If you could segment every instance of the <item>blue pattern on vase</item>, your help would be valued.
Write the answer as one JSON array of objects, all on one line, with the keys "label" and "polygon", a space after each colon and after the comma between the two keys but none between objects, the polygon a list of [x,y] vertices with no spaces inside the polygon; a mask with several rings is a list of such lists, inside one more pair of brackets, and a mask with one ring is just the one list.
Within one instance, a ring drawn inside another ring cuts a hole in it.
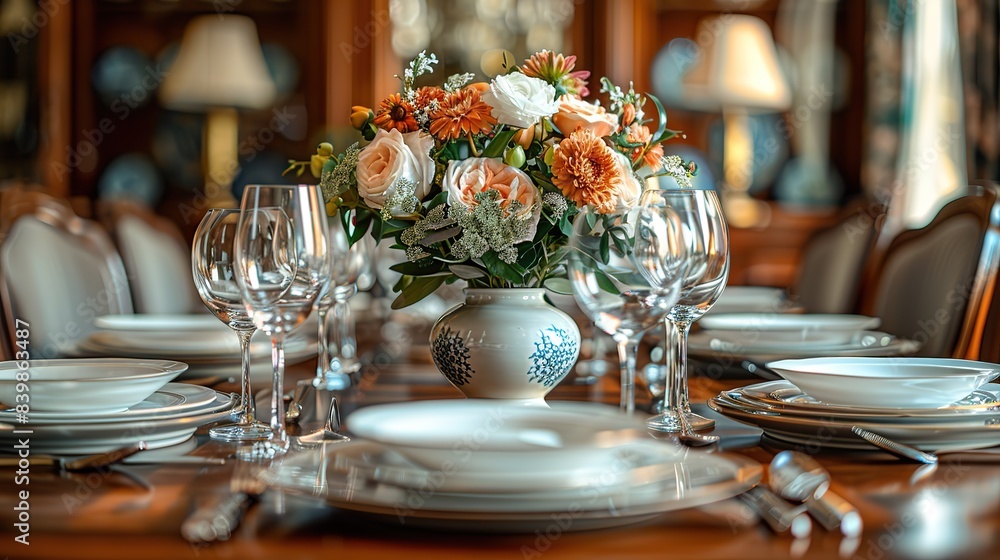
[{"label": "blue pattern on vase", "polygon": [[534,343],[536,350],[529,358],[533,363],[527,372],[530,381],[537,382],[547,387],[554,385],[573,364],[578,352],[577,344],[573,337],[564,329],[551,325],[546,329],[539,331],[539,340]]},{"label": "blue pattern on vase", "polygon": [[470,354],[463,338],[448,326],[440,332],[431,345],[431,351],[434,362],[442,374],[455,386],[461,386],[469,382],[473,371],[469,362]]}]

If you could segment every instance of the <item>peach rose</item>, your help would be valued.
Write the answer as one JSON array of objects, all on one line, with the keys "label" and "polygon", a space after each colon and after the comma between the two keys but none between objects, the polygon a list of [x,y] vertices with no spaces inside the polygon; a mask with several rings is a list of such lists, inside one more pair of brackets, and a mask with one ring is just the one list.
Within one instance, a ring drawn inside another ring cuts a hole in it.
[{"label": "peach rose", "polygon": [[[434,174],[434,164],[429,154],[434,142],[431,136],[424,132],[400,133],[397,129],[388,130],[380,129],[371,143],[359,153],[356,174],[359,194],[372,209],[380,209],[392,200],[401,181],[411,181],[414,185],[414,196],[421,201],[427,196]],[[393,216],[407,214],[396,203],[389,210]]]},{"label": "peach rose", "polygon": [[632,165],[628,157],[618,152],[614,152],[615,159],[618,164],[621,171],[621,179],[616,182],[617,200],[617,209],[620,210],[631,208],[636,205],[642,193],[642,185],[636,176],[632,169]]},{"label": "peach rose", "polygon": [[488,158],[469,158],[464,160],[455,160],[451,161],[445,174],[443,186],[448,195],[449,204],[472,208],[479,204],[475,197],[479,193],[494,190],[498,192],[501,207],[507,210],[513,201],[519,202],[522,206],[513,218],[530,221],[530,233],[516,242],[526,241],[533,238],[540,215],[541,205],[541,193],[525,172],[507,165],[498,159]]},{"label": "peach rose", "polygon": [[565,95],[560,98],[558,111],[552,118],[553,123],[557,126],[564,136],[568,136],[577,130],[583,128],[591,131],[598,137],[608,136],[618,128],[618,120],[616,115],[607,113],[600,105],[588,103],[577,97]]}]

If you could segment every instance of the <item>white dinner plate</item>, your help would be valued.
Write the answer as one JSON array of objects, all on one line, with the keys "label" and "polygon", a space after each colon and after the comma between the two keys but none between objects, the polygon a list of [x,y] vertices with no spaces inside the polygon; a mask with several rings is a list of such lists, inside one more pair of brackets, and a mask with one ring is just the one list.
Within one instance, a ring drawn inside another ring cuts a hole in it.
[{"label": "white dinner plate", "polygon": [[205,314],[134,314],[108,315],[95,318],[94,325],[101,329],[132,332],[137,331],[179,332],[202,331],[232,332],[228,327],[213,315],[206,312]]},{"label": "white dinner plate", "polygon": [[959,420],[985,420],[994,417],[1000,420],[1000,384],[986,384],[962,399],[943,407],[936,408],[878,407],[872,408],[824,403],[813,398],[788,381],[781,380],[756,384],[724,392],[729,397],[742,402],[771,409],[783,414],[793,416],[822,417],[831,416],[860,419],[893,421],[904,418],[923,419],[932,419],[936,421]]},{"label": "white dinner plate", "polygon": [[755,286],[727,286],[719,298],[707,314],[714,315],[736,313],[786,313],[793,309],[794,305],[788,299],[784,290],[775,288]]},{"label": "white dinner plate", "polygon": [[610,469],[616,460],[614,449],[629,442],[648,438],[644,425],[632,417],[620,414],[616,408],[596,403],[557,402],[534,404],[492,399],[453,399],[385,404],[360,409],[346,418],[346,429],[355,435],[387,445],[416,463],[428,469],[445,469],[467,473],[505,473],[520,470],[536,474],[565,473],[575,469],[593,470]]},{"label": "white dinner plate", "polygon": [[[8,406],[16,406],[19,393],[30,396],[30,409],[39,412],[76,412],[90,414],[119,412],[137,404],[187,369],[187,364],[163,360],[110,359],[75,359],[29,360],[27,370],[20,369],[21,362],[10,361],[0,363],[0,401]],[[17,378],[26,373],[29,379],[23,382]]]},{"label": "white dinner plate", "polygon": [[738,421],[759,427],[767,434],[778,439],[815,448],[873,449],[871,445],[858,437],[850,430],[853,424],[901,443],[929,451],[943,451],[989,447],[1000,445],[1000,425],[991,423],[987,420],[971,420],[967,422],[915,422],[904,419],[882,422],[860,421],[832,416],[817,418],[786,415],[748,402],[734,401],[723,393],[708,401],[710,408]]},{"label": "white dinner plate", "polygon": [[[742,457],[691,452],[679,456],[671,446],[652,441],[634,445],[633,470],[653,465],[657,470],[656,476],[617,487],[587,487],[525,495],[495,493],[469,494],[440,492],[433,475],[449,475],[426,470],[429,485],[421,490],[372,479],[369,474],[385,467],[409,469],[419,471],[420,467],[398,463],[398,457],[378,443],[359,441],[315,450],[289,457],[261,477],[272,486],[297,494],[318,497],[334,507],[367,514],[385,522],[453,531],[504,532],[529,532],[550,525],[556,515],[572,520],[563,530],[579,531],[634,523],[666,511],[702,505],[731,497],[744,491],[760,480],[762,470],[759,464]],[[343,464],[355,465],[347,469],[342,468]]]},{"label": "white dinner plate", "polygon": [[[914,341],[896,338],[887,339],[875,331],[866,331],[856,334],[859,338],[845,344],[819,345],[808,343],[801,343],[777,345],[741,345],[722,343],[706,331],[701,331],[690,336],[688,350],[690,355],[705,361],[723,364],[738,364],[742,360],[748,359],[760,363],[780,360],[819,357],[873,357],[910,355],[920,350],[920,344]],[[875,337],[875,342],[871,344],[864,338],[869,335]]]},{"label": "white dinner plate", "polygon": [[1000,365],[966,360],[939,358],[833,358],[827,357],[796,360],[784,360],[767,363],[768,368],[792,383],[808,395],[824,403],[875,408],[880,407],[937,408],[962,399],[984,384],[1000,375]]},{"label": "white dinner plate", "polygon": [[828,337],[822,330],[805,337],[800,337],[798,333],[793,333],[786,331],[754,331],[747,333],[739,331],[713,330],[703,330],[692,336],[698,344],[706,344],[715,351],[735,353],[747,352],[756,353],[772,353],[792,349],[803,352],[823,352],[827,350],[838,350],[847,347],[868,348],[889,346],[897,339],[893,336],[880,331],[860,331],[851,335],[850,339],[844,342],[840,333],[835,333]]},{"label": "white dinner plate", "polygon": [[780,337],[779,333],[784,333],[788,341],[823,342],[831,344],[850,342],[858,332],[877,328],[881,322],[880,318],[857,315],[835,314],[788,314],[766,313],[734,313],[708,315],[699,320],[699,324],[705,331],[737,331],[748,336],[755,332],[768,332],[770,337]]},{"label": "white dinner plate", "polygon": [[[39,425],[72,422],[95,423],[133,421],[167,418],[211,409],[217,397],[216,391],[206,387],[184,383],[168,383],[141,402],[121,412],[96,414],[85,414],[78,412],[48,412],[30,411],[30,423]],[[0,422],[17,423],[17,414],[14,409],[5,409],[0,412]]]},{"label": "white dinner plate", "polygon": [[[166,447],[182,442],[191,437],[200,426],[228,418],[238,396],[217,393],[210,407],[186,414],[164,419],[132,420],[121,422],[81,422],[49,424],[13,424],[0,423],[0,446],[8,450],[20,439],[29,437],[32,453],[66,455],[80,455],[107,452],[142,440],[151,449]],[[30,434],[14,433],[14,430],[31,430]]]}]

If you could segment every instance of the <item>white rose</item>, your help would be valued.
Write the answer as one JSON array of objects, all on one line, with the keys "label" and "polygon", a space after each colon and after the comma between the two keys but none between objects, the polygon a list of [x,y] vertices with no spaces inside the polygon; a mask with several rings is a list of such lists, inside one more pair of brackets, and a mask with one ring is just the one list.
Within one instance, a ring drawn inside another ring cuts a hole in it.
[{"label": "white rose", "polygon": [[634,207],[638,201],[642,192],[642,186],[633,171],[631,162],[627,157],[619,152],[615,151],[614,155],[621,171],[622,177],[616,186],[617,188],[617,208],[621,210]]},{"label": "white rose", "polygon": [[544,117],[550,117],[558,111],[560,105],[555,99],[555,88],[541,79],[526,76],[518,72],[510,74],[496,77],[491,83],[489,91],[482,93],[482,100],[492,108],[491,114],[500,123],[522,128],[528,128]]},{"label": "white rose", "polygon": [[[413,194],[419,201],[428,195],[434,172],[434,165],[429,155],[430,148],[433,144],[433,139],[425,133],[418,132],[402,134],[395,128],[389,131],[379,130],[372,142],[359,153],[356,174],[359,194],[372,209],[381,209],[393,198],[399,186],[405,182],[411,182],[414,186]],[[389,210],[394,216],[408,213],[395,203]]]}]

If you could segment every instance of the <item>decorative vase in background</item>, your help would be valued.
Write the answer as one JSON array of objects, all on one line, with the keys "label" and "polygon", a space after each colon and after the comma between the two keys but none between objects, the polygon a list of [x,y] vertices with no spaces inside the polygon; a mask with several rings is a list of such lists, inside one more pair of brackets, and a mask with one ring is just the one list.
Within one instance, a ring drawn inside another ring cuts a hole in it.
[{"label": "decorative vase in background", "polygon": [[467,289],[465,302],[447,312],[435,323],[430,335],[431,353],[436,366],[449,382],[470,398],[519,399],[542,399],[566,376],[576,362],[580,347],[580,335],[577,325],[569,315],[546,303],[543,289],[510,288],[506,289]]}]

